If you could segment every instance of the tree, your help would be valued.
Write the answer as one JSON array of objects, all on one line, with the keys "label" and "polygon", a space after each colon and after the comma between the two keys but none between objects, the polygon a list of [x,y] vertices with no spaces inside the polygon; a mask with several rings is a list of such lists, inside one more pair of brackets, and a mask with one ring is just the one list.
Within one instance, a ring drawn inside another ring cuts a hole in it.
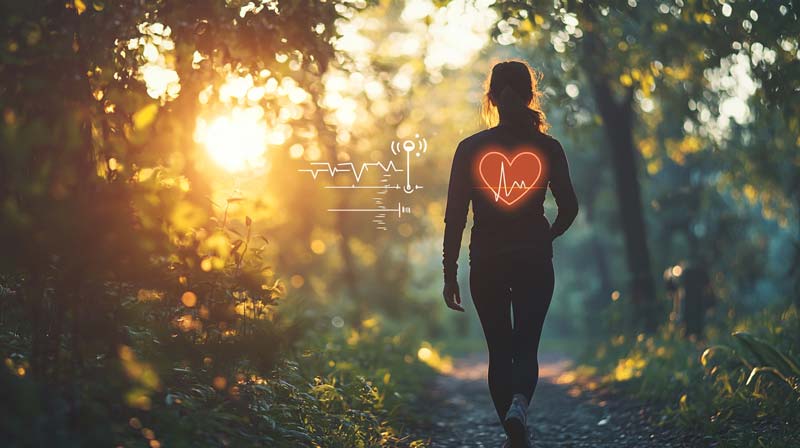
[{"label": "tree", "polygon": [[[783,30],[798,26],[791,5],[748,5],[707,4],[702,2],[640,5],[628,1],[583,2],[562,1],[551,4],[521,5],[515,2],[499,2],[496,6],[501,15],[496,34],[499,41],[509,43],[517,39],[539,54],[544,53],[559,60],[566,79],[581,80],[590,87],[597,110],[605,129],[614,169],[621,222],[626,243],[626,258],[632,277],[631,289],[637,317],[647,331],[653,331],[658,322],[654,307],[655,294],[642,201],[638,163],[640,149],[635,138],[639,108],[645,104],[650,110],[660,101],[669,101],[672,96],[696,98],[711,88],[702,70],[718,67],[722,60],[752,45],[759,49],[758,39],[768,39],[772,43],[791,50],[791,34]],[[759,64],[760,76],[769,82],[762,83],[762,92],[786,92],[786,98],[796,94],[787,92],[793,82],[782,82],[795,68],[790,51],[784,51],[777,59],[781,64]],[[696,113],[686,104],[682,110],[684,118],[692,120]],[[770,98],[779,101],[773,93]]]},{"label": "tree", "polygon": [[[279,114],[287,93],[273,90],[258,96],[226,92],[224,86],[232,79],[255,82],[262,87],[273,83],[307,90],[327,70],[334,53],[335,21],[352,7],[338,1],[264,2],[214,1],[112,2],[75,0],[67,2],[5,2],[1,5],[0,96],[0,223],[0,244],[14,257],[3,257],[0,276],[25,304],[25,312],[14,321],[21,333],[32,335],[29,375],[61,393],[43,395],[43,400],[66,398],[71,422],[89,416],[69,383],[96,371],[98,359],[123,367],[136,360],[127,348],[140,336],[139,304],[162,301],[143,314],[159,323],[148,328],[148,336],[176,352],[178,359],[197,366],[203,363],[203,352],[219,354],[221,360],[250,356],[253,363],[268,370],[291,331],[278,334],[260,315],[273,306],[281,288],[268,281],[249,217],[234,225],[226,212],[239,198],[231,197],[216,210],[211,202],[211,158],[195,140],[201,119],[228,114],[238,108],[257,108],[266,126],[309,125],[302,112],[294,118]],[[128,405],[140,408],[149,406],[149,394],[159,387],[158,374],[139,365]],[[255,352],[224,350],[230,336],[246,344],[259,337],[274,344],[250,344]],[[220,369],[233,368],[234,363],[220,363]],[[74,427],[75,436],[91,438]],[[265,322],[257,328],[251,322],[257,318]],[[306,103],[299,107],[312,109],[319,106]]]}]

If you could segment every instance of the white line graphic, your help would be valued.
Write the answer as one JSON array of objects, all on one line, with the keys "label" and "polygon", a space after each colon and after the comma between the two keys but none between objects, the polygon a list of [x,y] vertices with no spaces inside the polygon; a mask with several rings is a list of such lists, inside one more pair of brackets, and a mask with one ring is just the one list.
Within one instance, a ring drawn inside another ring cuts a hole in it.
[{"label": "white line graphic", "polygon": [[388,165],[378,160],[378,162],[368,162],[362,163],[360,169],[357,170],[354,163],[350,162],[339,163],[332,165],[328,162],[311,162],[310,165],[315,166],[325,166],[325,168],[309,169],[298,169],[298,172],[309,172],[314,180],[317,176],[321,173],[326,172],[332,177],[339,173],[351,173],[354,177],[357,183],[360,181],[364,173],[371,167],[378,167],[386,173],[390,172],[402,172],[403,170],[396,167],[393,161],[389,161]]},{"label": "white line graphic", "polygon": [[401,217],[403,213],[411,213],[411,207],[402,206],[399,202],[396,208],[390,209],[382,206],[378,208],[367,209],[367,208],[362,209],[348,208],[337,208],[327,209],[327,211],[332,212],[371,212],[375,213],[390,212],[397,212],[398,217]]}]

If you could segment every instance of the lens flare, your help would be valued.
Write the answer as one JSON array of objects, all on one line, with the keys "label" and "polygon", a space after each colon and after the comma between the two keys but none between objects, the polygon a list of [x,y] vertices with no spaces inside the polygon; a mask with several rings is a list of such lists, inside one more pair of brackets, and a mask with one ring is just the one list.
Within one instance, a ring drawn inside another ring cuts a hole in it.
[{"label": "lens flare", "polygon": [[209,121],[202,118],[198,119],[195,135],[195,140],[205,146],[206,150],[213,161],[229,172],[237,172],[264,166],[264,154],[266,150],[268,135],[266,125],[263,119],[263,110],[259,107],[252,107],[248,108],[235,108],[227,115],[219,116]]}]

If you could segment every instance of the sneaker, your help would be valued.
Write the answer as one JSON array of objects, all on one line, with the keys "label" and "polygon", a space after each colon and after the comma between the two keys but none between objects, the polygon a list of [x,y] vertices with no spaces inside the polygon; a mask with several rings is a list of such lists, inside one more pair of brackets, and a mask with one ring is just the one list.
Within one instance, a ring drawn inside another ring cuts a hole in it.
[{"label": "sneaker", "polygon": [[515,394],[511,404],[504,420],[504,427],[509,437],[509,446],[514,448],[521,447],[528,448],[531,446],[529,441],[526,424],[528,403],[526,398],[521,394]]}]

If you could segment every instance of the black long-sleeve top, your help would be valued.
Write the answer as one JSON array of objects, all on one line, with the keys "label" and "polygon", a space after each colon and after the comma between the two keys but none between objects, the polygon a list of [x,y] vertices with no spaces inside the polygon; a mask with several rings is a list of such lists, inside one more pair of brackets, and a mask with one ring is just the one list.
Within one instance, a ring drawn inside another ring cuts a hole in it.
[{"label": "black long-sleeve top", "polygon": [[[462,235],[466,222],[468,208],[471,202],[474,216],[470,244],[470,259],[498,257],[519,251],[531,257],[552,257],[552,240],[565,232],[575,219],[578,211],[577,199],[570,179],[567,160],[562,147],[557,140],[532,128],[523,130],[502,124],[477,133],[461,141],[456,150],[452,164],[445,217],[443,252],[444,277],[446,282],[455,281]],[[551,226],[544,213],[543,203],[548,185],[553,195],[558,209],[557,217]],[[537,155],[540,176],[533,174],[537,165],[529,155],[514,159],[521,152],[531,152]],[[514,193],[514,188],[529,189],[524,194]],[[493,154],[485,159],[486,152],[498,152],[503,155]],[[515,170],[508,164],[520,163]],[[497,172],[502,164],[502,175]]]}]

